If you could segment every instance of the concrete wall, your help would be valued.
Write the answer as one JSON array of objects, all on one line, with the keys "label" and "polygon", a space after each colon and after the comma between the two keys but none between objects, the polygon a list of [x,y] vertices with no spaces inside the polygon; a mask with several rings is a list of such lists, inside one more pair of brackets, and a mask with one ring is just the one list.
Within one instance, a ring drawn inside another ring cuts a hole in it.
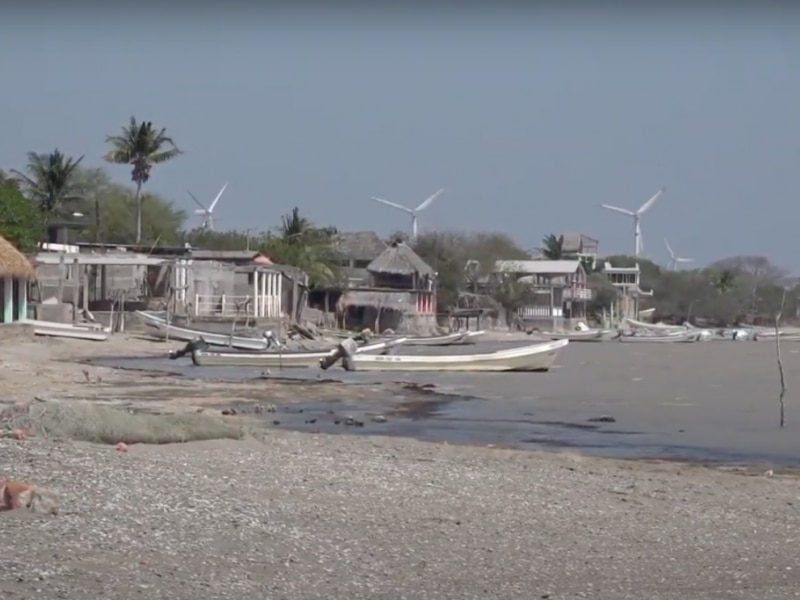
[{"label": "concrete wall", "polygon": [[[130,265],[110,265],[105,267],[106,275],[106,297],[115,298],[121,291],[125,292],[127,298],[139,298],[145,288],[144,282],[147,277],[147,267]],[[57,297],[61,267],[57,265],[46,265],[42,264],[37,267],[38,286],[44,299]],[[63,301],[72,302],[76,301],[75,294],[79,276],[73,265],[66,263],[64,267],[65,275],[63,286]],[[89,300],[102,300],[100,270],[97,266],[97,276],[90,280]],[[90,266],[88,272],[93,273]]]}]

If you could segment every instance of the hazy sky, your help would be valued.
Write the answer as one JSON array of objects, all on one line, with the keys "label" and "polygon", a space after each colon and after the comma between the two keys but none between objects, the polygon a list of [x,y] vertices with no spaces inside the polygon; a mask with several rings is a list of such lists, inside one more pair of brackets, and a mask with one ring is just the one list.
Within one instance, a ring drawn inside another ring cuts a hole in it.
[{"label": "hazy sky", "polygon": [[[116,133],[131,115],[165,126],[186,155],[154,171],[150,187],[190,211],[195,208],[185,190],[210,199],[226,180],[231,183],[218,208],[218,227],[267,229],[296,204],[312,220],[348,230],[374,229],[382,233],[409,227],[409,216],[368,200],[372,194],[413,206],[442,186],[447,191],[420,215],[420,229],[503,230],[530,248],[549,232],[582,231],[599,239],[601,253],[629,252],[632,247],[632,219],[598,208],[602,202],[635,209],[665,184],[668,191],[642,219],[646,256],[665,262],[665,235],[679,255],[696,258],[700,264],[732,254],[764,254],[793,271],[800,271],[795,238],[800,226],[800,6],[763,3],[749,11],[699,4],[693,9],[638,10],[531,9],[424,4],[400,11],[343,4],[336,10],[298,3],[296,12],[227,3],[225,11],[201,4],[161,13],[143,4],[140,16],[85,7],[70,14],[56,8],[5,9],[0,24],[0,168],[22,167],[27,150],[86,154],[86,163],[101,166],[105,134]],[[126,167],[110,167],[119,182],[129,179]]]}]

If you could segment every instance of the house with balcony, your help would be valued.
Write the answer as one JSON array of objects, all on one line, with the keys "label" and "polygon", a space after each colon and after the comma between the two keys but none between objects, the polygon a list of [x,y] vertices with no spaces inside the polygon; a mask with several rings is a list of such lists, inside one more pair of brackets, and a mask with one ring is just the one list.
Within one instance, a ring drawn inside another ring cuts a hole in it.
[{"label": "house with balcony", "polygon": [[432,333],[436,330],[436,272],[406,244],[398,241],[390,244],[366,266],[370,285],[345,290],[337,302],[336,311],[339,325],[347,329],[358,329],[366,327],[378,332],[390,329],[399,332]]},{"label": "house with balcony", "polygon": [[592,292],[587,286],[587,274],[581,260],[502,260],[496,262],[492,276],[496,281],[509,280],[531,287],[524,305],[517,307],[515,317],[520,322],[532,326],[538,322],[546,322],[554,327],[564,327],[569,319],[586,319],[586,305],[592,300]]},{"label": "house with balcony", "polygon": [[617,302],[612,306],[612,321],[628,318],[639,320],[640,314],[640,298],[645,297],[652,297],[654,293],[652,289],[648,292],[641,289],[641,273],[638,263],[631,267],[615,267],[610,263],[606,261],[603,266],[602,272],[618,292]]}]

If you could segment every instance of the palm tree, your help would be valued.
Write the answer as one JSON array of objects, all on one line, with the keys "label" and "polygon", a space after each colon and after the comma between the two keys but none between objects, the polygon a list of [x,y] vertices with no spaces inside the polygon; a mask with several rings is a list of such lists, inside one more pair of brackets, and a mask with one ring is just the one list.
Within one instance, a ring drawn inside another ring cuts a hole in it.
[{"label": "palm tree", "polygon": [[136,216],[137,220],[136,235],[136,244],[141,243],[142,223],[142,187],[149,179],[153,165],[164,163],[182,154],[170,137],[166,135],[166,128],[156,129],[150,121],[137,122],[136,118],[132,116],[129,125],[122,128],[121,135],[106,136],[106,140],[113,148],[105,154],[104,159],[112,164],[126,164],[132,166],[131,180],[136,184]]},{"label": "palm tree", "polygon": [[300,215],[298,207],[294,207],[289,215],[282,216],[282,220],[279,232],[284,239],[291,243],[302,241],[302,238],[308,234],[312,228],[310,221],[304,217]]},{"label": "palm tree", "polygon": [[27,153],[28,162],[24,173],[16,170],[11,171],[19,180],[24,191],[29,198],[38,203],[41,209],[47,214],[51,214],[67,203],[81,199],[77,177],[77,169],[82,160],[83,156],[76,159],[66,156],[57,149],[49,154],[41,154],[33,152]]},{"label": "palm tree", "polygon": [[545,258],[549,260],[561,260],[564,256],[564,235],[557,236],[553,234],[548,234],[542,241],[542,246],[540,250]]}]

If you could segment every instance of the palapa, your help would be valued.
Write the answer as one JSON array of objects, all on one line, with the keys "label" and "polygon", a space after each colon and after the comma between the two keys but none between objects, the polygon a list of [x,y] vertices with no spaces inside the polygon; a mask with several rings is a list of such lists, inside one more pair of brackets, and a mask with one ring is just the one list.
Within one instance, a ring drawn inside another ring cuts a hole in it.
[{"label": "palapa", "polygon": [[29,260],[6,239],[0,236],[0,277],[11,277],[24,280],[30,280],[35,279],[35,271]]},{"label": "palapa", "polygon": [[367,270],[373,273],[382,273],[392,275],[411,276],[415,275],[419,276],[434,275],[434,270],[426,263],[407,245],[401,242],[394,242],[388,247],[368,265]]}]

